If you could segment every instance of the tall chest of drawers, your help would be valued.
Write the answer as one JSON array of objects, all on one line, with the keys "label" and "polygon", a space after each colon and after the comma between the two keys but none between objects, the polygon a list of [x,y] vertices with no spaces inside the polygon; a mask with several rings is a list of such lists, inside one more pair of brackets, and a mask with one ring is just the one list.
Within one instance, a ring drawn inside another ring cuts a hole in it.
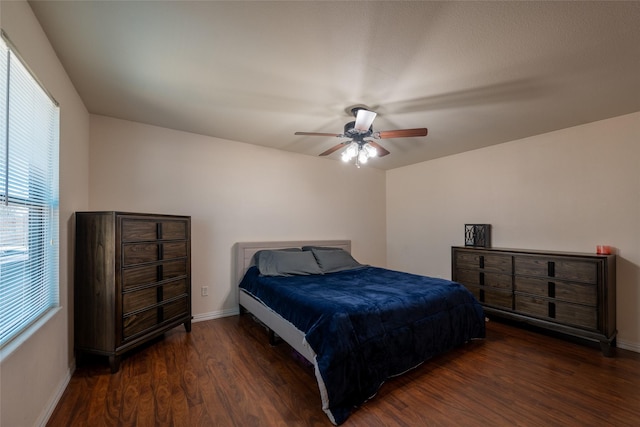
[{"label": "tall chest of drawers", "polygon": [[531,251],[516,249],[502,249],[467,247],[452,247],[452,279],[466,286],[483,305],[487,314],[523,322],[590,341],[599,342],[603,353],[609,357],[616,336],[616,286],[615,255],[600,255],[580,253]]},{"label": "tall chest of drawers", "polygon": [[191,331],[191,272],[190,217],[138,213],[110,212],[77,212],[75,216],[76,226],[74,305],[74,340],[77,357],[86,352],[108,356],[112,372],[117,372],[122,354],[183,323],[187,332]]}]

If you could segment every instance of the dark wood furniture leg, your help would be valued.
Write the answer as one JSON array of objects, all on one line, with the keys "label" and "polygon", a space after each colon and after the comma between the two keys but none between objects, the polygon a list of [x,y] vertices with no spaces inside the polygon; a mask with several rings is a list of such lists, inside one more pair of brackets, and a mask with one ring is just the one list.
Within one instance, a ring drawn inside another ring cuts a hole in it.
[{"label": "dark wood furniture leg", "polygon": [[268,330],[269,344],[273,346],[275,346],[279,344],[282,340],[273,330],[269,328]]},{"label": "dark wood furniture leg", "polygon": [[112,355],[108,357],[111,371],[112,374],[118,372],[120,364],[121,358],[120,356],[116,355]]}]

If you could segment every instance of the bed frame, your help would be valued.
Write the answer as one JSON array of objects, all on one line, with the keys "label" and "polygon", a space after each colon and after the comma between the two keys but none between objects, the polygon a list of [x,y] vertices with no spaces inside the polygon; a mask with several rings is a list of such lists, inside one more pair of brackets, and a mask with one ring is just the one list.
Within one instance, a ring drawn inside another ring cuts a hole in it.
[{"label": "bed frame", "polygon": [[[240,289],[239,298],[240,314],[247,310],[268,328],[270,342],[274,345],[276,334],[310,362],[314,363],[315,353],[306,342],[303,332],[299,330],[292,324],[258,300]],[[257,251],[269,249],[278,249],[307,246],[339,247],[351,253],[351,240],[311,240],[306,241],[257,242],[241,242],[235,244],[235,278],[234,283],[238,285],[249,267],[253,265],[253,257]]]}]

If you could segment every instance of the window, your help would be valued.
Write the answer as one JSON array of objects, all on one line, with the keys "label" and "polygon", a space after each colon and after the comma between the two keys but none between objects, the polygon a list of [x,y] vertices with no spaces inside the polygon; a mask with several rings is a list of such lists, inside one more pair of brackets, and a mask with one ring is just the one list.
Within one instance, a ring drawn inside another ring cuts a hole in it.
[{"label": "window", "polygon": [[58,274],[58,169],[59,109],[57,104],[40,85],[17,55],[3,32],[0,41],[0,349],[51,309],[58,306],[59,279]]}]

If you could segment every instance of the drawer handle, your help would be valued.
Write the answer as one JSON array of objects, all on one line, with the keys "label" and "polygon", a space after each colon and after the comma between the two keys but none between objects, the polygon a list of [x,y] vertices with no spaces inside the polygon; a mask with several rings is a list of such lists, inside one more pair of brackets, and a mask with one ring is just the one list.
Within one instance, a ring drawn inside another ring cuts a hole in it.
[{"label": "drawer handle", "polygon": [[555,298],[555,283],[553,282],[548,282],[548,296],[552,298]]},{"label": "drawer handle", "polygon": [[548,305],[548,313],[550,318],[555,318],[556,316],[556,307],[555,303],[551,302],[549,302]]},{"label": "drawer handle", "polygon": [[548,276],[551,277],[555,277],[555,262],[551,261],[549,261],[548,264]]}]

